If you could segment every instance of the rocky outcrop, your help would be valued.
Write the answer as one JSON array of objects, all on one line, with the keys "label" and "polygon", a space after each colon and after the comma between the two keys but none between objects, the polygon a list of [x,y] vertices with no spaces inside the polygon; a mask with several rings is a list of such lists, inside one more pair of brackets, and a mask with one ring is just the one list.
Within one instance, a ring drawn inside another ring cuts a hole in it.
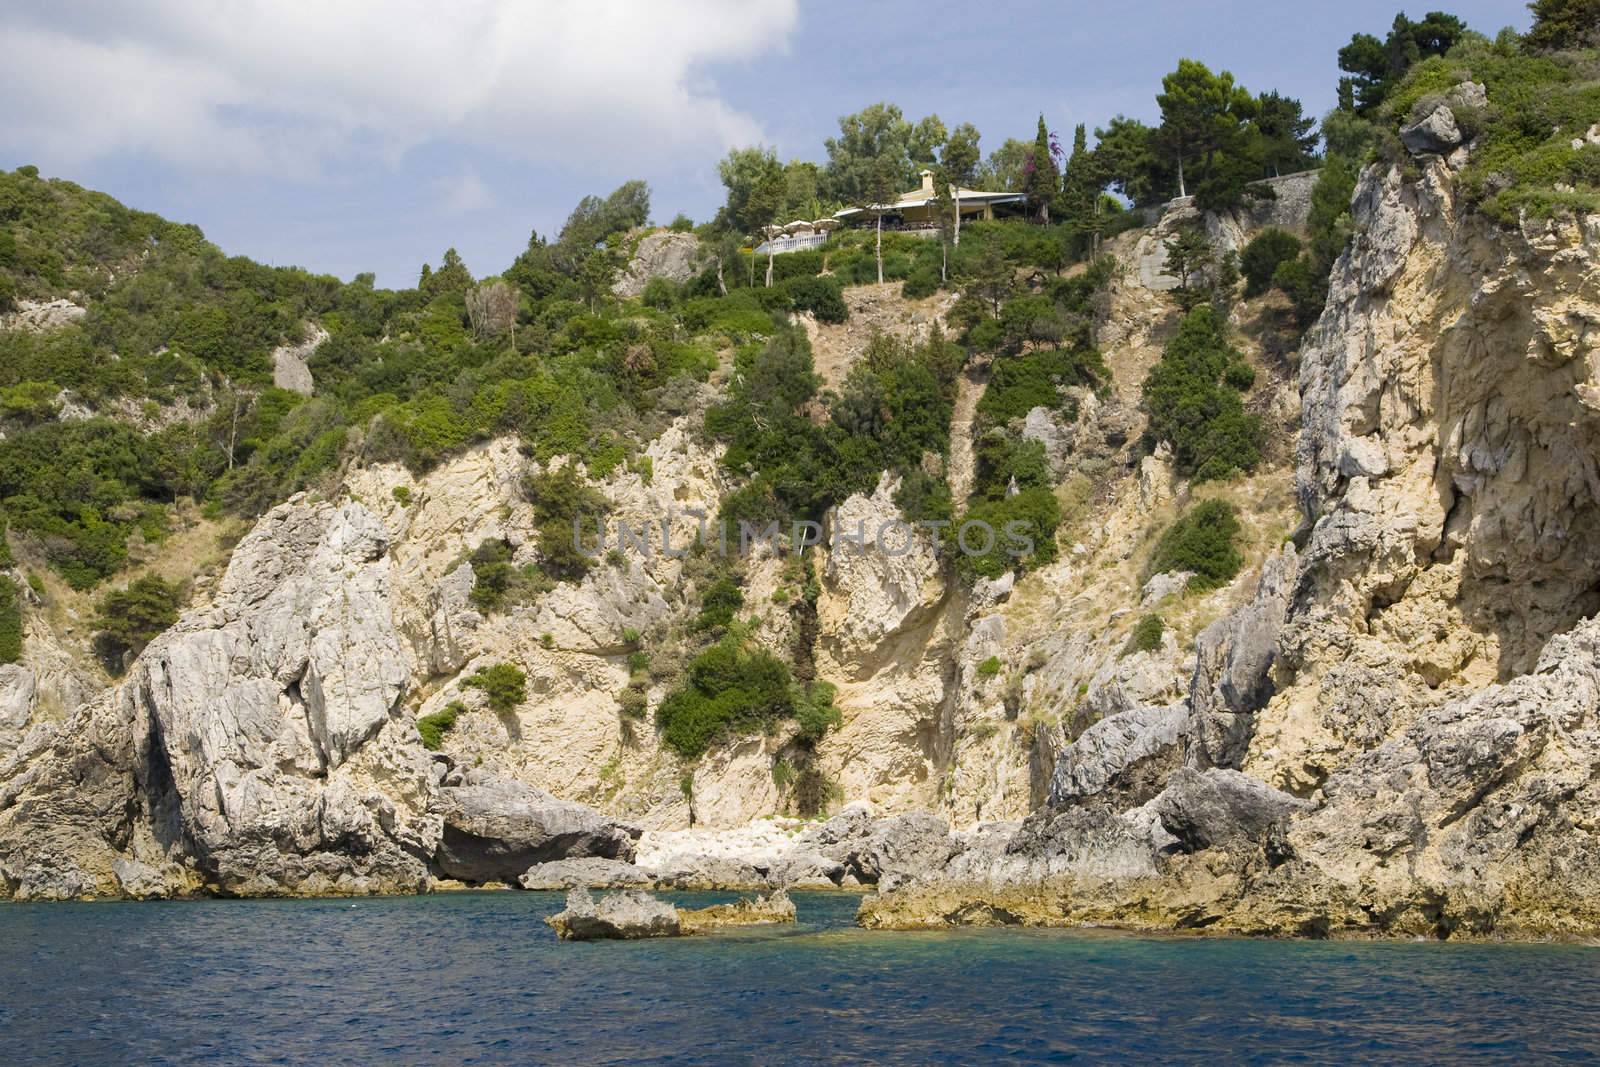
[{"label": "rocky outcrop", "polygon": [[[1570,531],[1592,527],[1600,503],[1593,342],[1600,319],[1600,225],[1586,218],[1495,227],[1457,201],[1451,170],[1463,157],[1445,135],[1423,146],[1420,180],[1378,167],[1363,175],[1354,202],[1356,240],[1334,269],[1328,308],[1301,356],[1305,423],[1299,450],[1298,491],[1307,520],[1299,553],[1287,547],[1263,566],[1255,596],[1200,635],[1181,733],[1172,720],[1165,734],[1133,711],[1103,720],[1061,751],[1049,808],[1016,827],[973,836],[932,876],[884,887],[862,903],[864,926],[936,926],[963,923],[1083,923],[1333,936],[1527,937],[1590,935],[1600,927],[1593,764],[1600,745],[1600,624],[1595,618],[1598,556]],[[1153,751],[1167,764],[1129,796],[1119,776]],[[1444,109],[1480,106],[1470,85],[1448,96]]]},{"label": "rocky outcrop", "polygon": [[686,934],[701,934],[724,928],[780,924],[793,924],[796,920],[796,907],[785,890],[780,889],[768,895],[741,899],[730,904],[713,905],[699,909],[678,909],[680,932]]},{"label": "rocky outcrop", "polygon": [[1142,804],[1158,793],[1168,778],[1181,764],[1191,716],[1186,706],[1180,704],[1162,707],[1141,707],[1113,714],[1093,724],[1062,751],[1055,764],[1049,795],[1050,804],[1060,809],[1088,799],[1107,800],[1130,807]]},{"label": "rocky outcrop", "polygon": [[81,320],[87,313],[87,309],[66,299],[57,299],[46,301],[24,300],[17,301],[14,310],[0,315],[0,330],[11,330],[35,333],[43,333],[58,329]]},{"label": "rocky outcrop", "polygon": [[285,344],[277,346],[271,353],[274,386],[306,396],[312,395],[314,391],[314,379],[308,363],[318,347],[330,337],[329,333],[319,325],[307,328],[305,339],[297,344]]},{"label": "rocky outcrop", "polygon": [[556,860],[533,865],[517,879],[517,884],[525,890],[554,890],[649,887],[656,883],[655,873],[627,861],[600,857],[585,858]]},{"label": "rocky outcrop", "polygon": [[1242,764],[1254,731],[1253,715],[1272,695],[1271,667],[1275,657],[1278,634],[1288,609],[1297,560],[1293,545],[1287,545],[1264,564],[1254,598],[1248,605],[1211,625],[1196,638],[1196,666],[1189,693],[1189,763],[1201,767],[1236,767]]},{"label": "rocky outcrop", "polygon": [[626,298],[639,296],[652,278],[662,278],[675,283],[687,281],[698,273],[699,241],[693,233],[670,231],[658,231],[644,236],[639,242],[632,259],[613,285],[615,295]]},{"label": "rocky outcrop", "polygon": [[795,923],[795,905],[784,891],[697,909],[679,909],[640,890],[624,890],[606,894],[596,902],[584,887],[570,890],[564,910],[545,919],[562,940],[621,940],[706,934],[723,928]]},{"label": "rocky outcrop", "polygon": [[675,936],[682,933],[678,909],[642,891],[628,890],[605,894],[596,902],[585,888],[575,888],[568,893],[565,910],[544,919],[562,940],[623,940]]},{"label": "rocky outcrop", "polygon": [[514,882],[534,865],[559,860],[590,857],[627,862],[632,859],[639,829],[612,821],[584,805],[563,801],[526,784],[478,772],[470,772],[458,778],[446,778],[440,790],[443,825],[437,855],[438,866],[449,877],[475,882]]}]

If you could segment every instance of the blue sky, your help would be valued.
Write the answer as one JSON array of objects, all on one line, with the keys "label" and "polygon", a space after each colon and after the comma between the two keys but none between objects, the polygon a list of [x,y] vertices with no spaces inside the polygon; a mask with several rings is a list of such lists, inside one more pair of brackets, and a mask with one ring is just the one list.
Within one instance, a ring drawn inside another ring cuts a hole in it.
[{"label": "blue sky", "polygon": [[[714,165],[729,145],[762,141],[786,157],[819,158],[839,116],[876,100],[894,101],[913,119],[929,113],[978,125],[986,153],[1010,136],[1031,136],[1038,112],[1067,137],[1077,121],[1093,126],[1118,113],[1153,119],[1160,77],[1186,56],[1229,70],[1251,90],[1278,89],[1320,114],[1333,104],[1337,47],[1356,31],[1384,34],[1397,8],[1393,0],[1325,4],[1248,2],[999,3],[806,0],[459,0],[450,6],[418,1],[152,0],[137,4],[0,0],[0,98],[9,102],[0,131],[0,166],[28,163],[177,220],[195,222],[226,251],[349,277],[369,269],[386,285],[412,284],[419,266],[453,244],[479,276],[504,269],[525,244],[531,229],[552,233],[580,197],[640,176],[651,182],[655,217],[708,217],[722,200]],[[1413,17],[1441,5],[1485,33],[1528,24],[1525,6],[1513,0],[1438,1],[1406,8]]]}]

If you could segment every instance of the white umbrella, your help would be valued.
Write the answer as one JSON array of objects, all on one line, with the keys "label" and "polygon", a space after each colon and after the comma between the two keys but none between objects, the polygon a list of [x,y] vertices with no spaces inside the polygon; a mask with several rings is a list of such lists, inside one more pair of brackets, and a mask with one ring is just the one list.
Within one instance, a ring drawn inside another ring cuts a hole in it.
[{"label": "white umbrella", "polygon": [[826,218],[817,220],[811,224],[814,229],[824,232],[830,231],[839,227],[843,222],[837,218]]},{"label": "white umbrella", "polygon": [[815,228],[811,222],[802,220],[796,220],[788,224],[783,228],[786,233],[792,235],[811,231]]}]

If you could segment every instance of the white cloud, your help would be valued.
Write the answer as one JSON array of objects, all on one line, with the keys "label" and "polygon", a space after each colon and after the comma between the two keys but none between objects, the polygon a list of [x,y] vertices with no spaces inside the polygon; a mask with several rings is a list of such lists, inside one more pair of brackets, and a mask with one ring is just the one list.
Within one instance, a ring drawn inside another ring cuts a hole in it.
[{"label": "white cloud", "polygon": [[494,204],[493,194],[475,171],[469,170],[458,175],[437,180],[433,185],[439,194],[442,208],[448,214],[466,214],[482,210]]},{"label": "white cloud", "polygon": [[344,156],[378,154],[391,159],[429,141],[470,144],[544,162],[583,163],[623,155],[647,164],[760,138],[757,123],[716,96],[701,73],[706,63],[747,60],[783,47],[796,23],[796,0],[458,0],[449,4],[411,0],[159,0],[139,5],[27,2],[10,5],[0,35],[0,98],[8,102],[0,149],[13,157],[69,164],[120,153],[147,154],[183,166],[280,174],[312,173]]}]

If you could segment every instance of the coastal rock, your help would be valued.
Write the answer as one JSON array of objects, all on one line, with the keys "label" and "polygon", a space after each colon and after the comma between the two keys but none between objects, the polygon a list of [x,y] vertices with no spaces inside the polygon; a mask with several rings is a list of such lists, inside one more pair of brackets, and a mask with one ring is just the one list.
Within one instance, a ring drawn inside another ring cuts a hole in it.
[{"label": "coastal rock", "polygon": [[780,889],[768,895],[741,899],[730,904],[714,905],[699,909],[678,909],[680,932],[684,934],[700,934],[727,927],[780,924],[793,924],[796,920],[795,905],[784,890]]},{"label": "coastal rock", "polygon": [[575,859],[564,859],[535,864],[519,877],[518,884],[526,890],[567,890],[575,888],[600,889],[647,887],[656,883],[654,873],[623,860],[600,857],[584,857]]},{"label": "coastal rock", "polygon": [[1181,704],[1162,707],[1143,707],[1121,712],[1096,722],[1060,753],[1052,776],[1049,797],[1050,805],[1061,808],[1093,799],[1104,800],[1121,810],[1142,804],[1159,792],[1169,776],[1181,765],[1190,719],[1188,708]]},{"label": "coastal rock", "polygon": [[1160,794],[1148,805],[1181,850],[1196,851],[1225,843],[1237,838],[1259,838],[1271,829],[1284,827],[1291,812],[1305,808],[1307,804],[1237,771],[1213,768],[1202,772],[1186,766],[1175,773]]},{"label": "coastal rock", "polygon": [[640,830],[610,819],[581,804],[562,801],[529,785],[471,771],[460,784],[440,788],[443,824],[436,863],[448,876],[471,882],[515,882],[533,866],[554,860],[593,857],[630,862]]},{"label": "coastal rock", "polygon": [[605,894],[596,902],[585,888],[575,888],[568,893],[565,910],[545,919],[563,940],[597,940],[638,939],[679,935],[681,931],[678,909],[640,890],[626,890]]},{"label": "coastal rock", "polygon": [[1272,695],[1270,669],[1275,658],[1277,637],[1288,608],[1297,566],[1294,546],[1286,545],[1264,564],[1253,601],[1242,609],[1211,625],[1196,639],[1196,666],[1190,688],[1189,761],[1197,766],[1237,767],[1243,762],[1253,731],[1253,716]]}]

